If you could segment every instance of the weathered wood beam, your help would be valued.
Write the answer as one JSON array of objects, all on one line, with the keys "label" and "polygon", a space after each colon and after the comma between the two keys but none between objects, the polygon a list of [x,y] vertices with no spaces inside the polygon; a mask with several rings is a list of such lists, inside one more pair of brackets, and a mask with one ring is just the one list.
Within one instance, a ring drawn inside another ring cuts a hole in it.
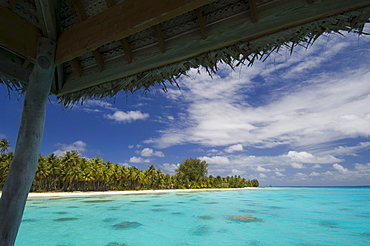
[{"label": "weathered wood beam", "polygon": [[73,67],[76,72],[79,78],[80,77],[81,77],[83,73],[83,69],[80,63],[77,59],[76,57],[75,59],[71,60],[70,63],[72,67]]},{"label": "weathered wood beam", "polygon": [[121,45],[122,46],[127,62],[127,63],[131,63],[132,61],[132,50],[128,42],[128,40],[129,39],[125,38],[121,40],[120,39]]},{"label": "weathered wood beam", "polygon": [[83,21],[87,19],[87,15],[86,14],[83,6],[80,0],[74,0],[72,1],[73,5],[73,6],[76,12],[80,19],[80,21]]},{"label": "weathered wood beam", "polygon": [[4,75],[11,78],[27,83],[29,82],[29,75],[31,74],[33,66],[26,67],[24,66],[24,62],[25,60],[14,54],[2,49],[0,49],[0,74]]},{"label": "weathered wood beam", "polygon": [[[132,50],[130,46],[127,38],[124,38],[120,40],[121,46],[123,49],[126,59],[127,63],[131,63],[132,61]],[[107,7],[109,8],[115,5],[115,4],[114,0],[106,0]]]},{"label": "weathered wood beam", "polygon": [[206,31],[204,18],[202,14],[202,10],[201,8],[197,8],[196,11],[196,13],[199,25],[201,31],[202,39],[206,39],[207,37],[207,33]]},{"label": "weathered wood beam", "polygon": [[37,10],[39,14],[39,18],[42,20],[43,24],[43,36],[51,39],[56,41],[57,37],[56,10],[56,4],[57,6],[56,0],[36,0],[35,2]]},{"label": "weathered wood beam", "polygon": [[58,43],[56,58],[56,63],[60,64],[82,55],[83,54],[96,49],[101,46],[110,42],[120,40],[130,35],[141,31],[156,25],[180,15],[196,9],[216,0],[162,0],[152,1],[132,0],[130,1],[123,1],[100,13],[92,17],[61,33]]},{"label": "weathered wood beam", "polygon": [[11,0],[9,4],[8,3],[8,8],[12,10],[13,9],[14,9],[18,1],[19,0]]},{"label": "weathered wood beam", "polygon": [[31,62],[31,60],[27,58],[26,58],[22,64],[23,69],[24,68],[27,68],[28,66]]},{"label": "weathered wood beam", "polygon": [[109,8],[115,5],[115,4],[114,0],[105,0],[107,7]]},{"label": "weathered wood beam", "polygon": [[254,23],[258,22],[258,14],[257,10],[256,1],[254,0],[249,0],[249,4],[250,10],[251,15],[252,23]]},{"label": "weathered wood beam", "polygon": [[99,70],[100,72],[104,70],[104,59],[102,55],[99,51],[100,50],[93,50],[92,52],[96,62]]},{"label": "weathered wood beam", "polygon": [[13,246],[18,232],[29,191],[37,169],[39,154],[44,128],[46,109],[46,105],[50,91],[52,80],[54,73],[54,56],[56,44],[49,39],[45,38],[39,38],[37,47],[39,48],[35,65],[29,79],[29,83],[25,98],[13,160],[12,160],[7,178],[2,191],[2,195],[0,201],[0,244],[3,246]]},{"label": "weathered wood beam", "polygon": [[[80,21],[83,21],[87,19],[87,16],[83,6],[80,0],[73,0],[73,5],[76,12],[80,19]],[[102,55],[98,49],[94,49],[96,50],[92,50],[93,55],[97,65],[99,71],[103,71],[104,69],[104,60]],[[82,68],[76,58],[72,61],[72,65],[80,76],[82,76]]]},{"label": "weathered wood beam", "polygon": [[259,7],[259,20],[256,24],[251,22],[251,13],[247,14],[243,13],[216,23],[207,25],[208,38],[205,40],[199,39],[198,29],[186,34],[175,39],[166,40],[166,53],[158,55],[157,47],[150,47],[141,50],[133,51],[134,60],[130,65],[119,58],[106,62],[104,71],[100,73],[95,72],[91,69],[86,69],[86,75],[80,78],[71,76],[62,89],[58,94],[60,96],[64,94],[88,88],[92,86],[118,79],[138,73],[166,65],[202,54],[203,53],[217,49],[243,41],[251,40],[292,27],[355,9],[363,7],[370,6],[370,2],[366,0],[339,1],[335,0],[316,1],[309,5],[305,1],[299,0],[281,0]]},{"label": "weathered wood beam", "polygon": [[30,23],[11,11],[7,7],[0,6],[0,45],[28,59],[35,60],[37,51],[37,39],[42,36],[42,31]]},{"label": "weathered wood beam", "polygon": [[164,39],[161,28],[160,24],[153,26],[154,31],[158,41],[158,44],[162,53],[165,53],[166,51]]}]

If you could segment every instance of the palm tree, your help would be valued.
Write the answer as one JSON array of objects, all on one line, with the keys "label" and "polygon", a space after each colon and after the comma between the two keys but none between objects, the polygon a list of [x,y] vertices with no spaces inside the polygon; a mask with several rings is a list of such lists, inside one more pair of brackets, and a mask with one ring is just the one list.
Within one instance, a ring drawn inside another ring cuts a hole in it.
[{"label": "palm tree", "polygon": [[50,174],[50,163],[48,162],[46,157],[40,155],[39,157],[37,170],[35,175],[34,182],[34,186],[33,188],[37,190],[47,190],[47,179]]},{"label": "palm tree", "polygon": [[1,139],[0,142],[0,153],[4,153],[3,154],[8,151],[9,147],[10,147],[10,143],[9,141],[5,139]]},{"label": "palm tree", "polygon": [[13,152],[10,152],[6,154],[0,154],[0,188],[1,190],[3,186],[6,178],[8,176],[8,172],[10,167],[11,162],[13,158]]},{"label": "palm tree", "polygon": [[63,165],[60,159],[53,153],[47,157],[47,160],[50,165],[50,173],[48,182],[49,190],[49,191],[54,190],[54,191],[57,190],[61,189],[61,176],[60,176]]}]

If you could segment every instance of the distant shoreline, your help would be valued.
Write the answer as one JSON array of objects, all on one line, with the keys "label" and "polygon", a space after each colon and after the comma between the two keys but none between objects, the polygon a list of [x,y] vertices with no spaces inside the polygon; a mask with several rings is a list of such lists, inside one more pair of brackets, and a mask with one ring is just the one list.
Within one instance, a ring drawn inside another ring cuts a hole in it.
[{"label": "distant shoreline", "polygon": [[74,191],[76,192],[54,192],[34,193],[36,192],[29,193],[28,197],[30,198],[35,197],[60,197],[83,196],[90,196],[113,195],[129,195],[144,194],[167,193],[173,193],[205,191],[224,191],[237,190],[241,190],[262,189],[258,187],[248,187],[244,188],[232,188],[216,189],[218,188],[212,189],[179,189],[157,190],[141,190],[135,191],[131,190],[123,191],[102,191],[82,192]]}]

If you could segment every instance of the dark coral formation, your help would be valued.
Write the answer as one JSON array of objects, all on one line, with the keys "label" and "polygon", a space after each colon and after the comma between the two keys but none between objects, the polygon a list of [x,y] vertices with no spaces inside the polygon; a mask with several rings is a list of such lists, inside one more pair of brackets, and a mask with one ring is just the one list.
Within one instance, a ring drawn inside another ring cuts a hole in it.
[{"label": "dark coral formation", "polygon": [[138,227],[142,225],[141,223],[137,222],[136,222],[125,221],[114,225],[113,227],[116,229],[123,229],[134,228]]},{"label": "dark coral formation", "polygon": [[230,216],[229,219],[233,221],[242,222],[251,222],[260,221],[260,219],[256,217],[252,216],[238,215],[233,215],[235,216]]},{"label": "dark coral formation", "polygon": [[63,218],[56,219],[53,221],[67,221],[78,220],[78,218],[72,217],[67,217]]}]

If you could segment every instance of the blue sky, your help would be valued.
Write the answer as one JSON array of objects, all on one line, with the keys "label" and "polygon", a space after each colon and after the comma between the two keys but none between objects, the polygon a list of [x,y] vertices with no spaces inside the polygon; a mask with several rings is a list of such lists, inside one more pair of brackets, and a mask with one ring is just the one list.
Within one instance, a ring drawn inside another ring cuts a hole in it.
[{"label": "blue sky", "polygon": [[[143,170],[152,164],[167,173],[174,174],[174,169],[187,158],[199,158],[209,163],[209,175],[240,175],[248,179],[257,178],[262,185],[370,185],[370,37],[346,33],[345,37],[338,35],[321,36],[309,49],[297,47],[291,56],[289,50],[281,50],[263,62],[258,61],[252,67],[240,66],[233,70],[221,64],[219,72],[211,78],[205,71],[193,70],[178,80],[181,89],[169,86],[166,94],[158,87],[154,87],[145,94],[141,92],[133,94],[120,93],[116,98],[102,101],[90,101],[66,109],[57,104],[55,97],[51,96],[47,108],[47,118],[41,153],[47,155],[53,152],[60,155],[69,150],[76,150],[83,156],[89,158],[100,156],[106,161],[137,167]],[[9,95],[4,85],[0,85],[0,138],[6,138],[15,146],[23,98],[13,92]]]}]

